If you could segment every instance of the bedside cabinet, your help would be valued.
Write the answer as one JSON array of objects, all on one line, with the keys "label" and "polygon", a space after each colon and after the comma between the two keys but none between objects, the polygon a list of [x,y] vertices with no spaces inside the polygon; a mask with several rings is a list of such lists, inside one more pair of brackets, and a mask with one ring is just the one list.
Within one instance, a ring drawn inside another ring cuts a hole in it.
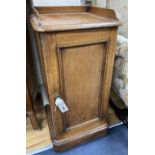
[{"label": "bedside cabinet", "polygon": [[33,13],[30,18],[31,24],[34,31],[35,31],[40,58],[42,71],[42,75],[49,100],[49,105],[46,105],[47,109],[47,117],[52,140],[55,151],[61,151],[86,141],[106,134],[108,128],[107,113],[111,83],[114,58],[115,54],[115,47],[117,31],[118,26],[121,24],[116,17],[115,12],[109,9],[83,6],[75,6],[73,7],[37,7],[33,8]]}]

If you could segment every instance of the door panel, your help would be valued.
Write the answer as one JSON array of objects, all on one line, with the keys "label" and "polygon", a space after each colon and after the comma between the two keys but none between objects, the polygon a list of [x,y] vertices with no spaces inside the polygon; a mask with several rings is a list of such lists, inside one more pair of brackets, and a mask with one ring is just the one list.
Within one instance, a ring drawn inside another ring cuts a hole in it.
[{"label": "door panel", "polygon": [[101,111],[101,100],[102,102],[101,96],[102,92],[103,70],[105,62],[106,50],[106,42],[98,42],[100,43],[89,44],[77,46],[69,47],[71,46],[58,49],[58,56],[60,76],[61,91],[61,95],[65,101],[69,108],[69,112],[68,112],[62,116],[63,118],[63,124],[64,130],[69,129],[73,127],[78,126],[83,123],[85,123],[92,120],[99,119]]}]

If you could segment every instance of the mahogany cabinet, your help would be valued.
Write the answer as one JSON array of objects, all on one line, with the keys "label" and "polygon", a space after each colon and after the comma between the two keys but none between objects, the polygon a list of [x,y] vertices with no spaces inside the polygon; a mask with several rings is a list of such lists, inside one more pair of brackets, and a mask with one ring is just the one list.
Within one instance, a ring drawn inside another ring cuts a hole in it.
[{"label": "mahogany cabinet", "polygon": [[49,100],[49,105],[46,105],[47,117],[53,145],[55,150],[60,151],[71,147],[89,140],[106,134],[108,128],[107,113],[111,83],[113,65],[115,53],[115,47],[117,31],[118,26],[121,25],[113,10],[103,8],[80,6],[76,6],[74,7],[37,7],[33,8],[33,13],[30,18],[32,27],[36,34],[37,42],[40,58],[42,71],[42,75]]}]

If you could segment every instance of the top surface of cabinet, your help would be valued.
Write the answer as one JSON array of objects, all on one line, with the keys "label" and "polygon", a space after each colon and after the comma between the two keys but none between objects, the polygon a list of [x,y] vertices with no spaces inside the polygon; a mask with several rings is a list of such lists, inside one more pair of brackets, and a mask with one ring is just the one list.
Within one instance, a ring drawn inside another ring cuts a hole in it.
[{"label": "top surface of cabinet", "polygon": [[66,30],[83,29],[95,28],[108,27],[115,27],[121,25],[121,22],[117,19],[114,11],[109,9],[95,7],[91,7],[88,11],[88,8],[84,6],[78,6],[80,7],[75,6],[77,7],[39,7],[33,8],[33,12],[34,12],[31,16],[31,20],[32,26],[35,31],[43,32],[50,31],[62,31]]}]

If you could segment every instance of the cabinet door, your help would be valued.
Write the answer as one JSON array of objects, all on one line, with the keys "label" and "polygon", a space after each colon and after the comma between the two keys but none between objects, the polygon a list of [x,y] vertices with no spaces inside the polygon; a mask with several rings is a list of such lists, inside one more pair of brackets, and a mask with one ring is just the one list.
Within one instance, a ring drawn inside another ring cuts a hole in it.
[{"label": "cabinet door", "polygon": [[[51,102],[50,104],[52,113],[54,138],[58,140],[74,137],[75,139],[84,136],[89,136],[96,133],[100,133],[107,128],[107,121],[106,119],[109,94],[111,82],[113,62],[115,53],[114,49],[116,34],[116,29],[109,29],[87,30],[80,31],[61,32],[54,34],[51,33],[41,34],[42,46],[46,73],[49,96]],[[65,102],[70,110],[65,113],[61,113],[58,109],[54,110],[55,108],[55,98],[58,94]]]}]

